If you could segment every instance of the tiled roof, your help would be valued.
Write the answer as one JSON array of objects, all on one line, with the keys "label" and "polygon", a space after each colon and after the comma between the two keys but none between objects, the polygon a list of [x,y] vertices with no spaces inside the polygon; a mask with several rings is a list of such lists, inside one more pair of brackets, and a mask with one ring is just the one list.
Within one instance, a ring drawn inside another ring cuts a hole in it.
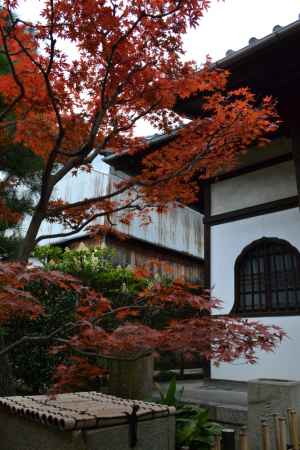
[{"label": "tiled roof", "polygon": [[[300,29],[300,14],[298,20],[283,27],[279,25],[275,25],[273,28],[272,33],[260,39],[253,37],[250,38],[247,46],[235,51],[231,49],[227,50],[225,57],[212,64],[216,67],[229,68],[233,64],[266,47],[274,45],[278,41],[286,37],[295,33],[299,33]],[[157,145],[166,143],[176,134],[176,130],[174,132],[167,135],[165,134],[155,134],[145,138],[149,146]],[[128,155],[128,150],[124,150],[123,152],[117,154],[113,153],[105,157],[103,161],[110,165],[112,165],[122,157]]]},{"label": "tiled roof", "polygon": [[266,46],[271,45],[278,40],[282,39],[288,35],[300,31],[300,14],[297,20],[283,27],[279,25],[275,25],[273,28],[272,33],[260,39],[253,37],[250,38],[247,46],[235,51],[231,49],[227,50],[225,57],[221,59],[216,62],[216,66],[222,67],[226,67],[236,60],[260,49]]},{"label": "tiled roof", "polygon": [[0,411],[6,411],[10,414],[18,415],[18,416],[41,423],[47,426],[53,426],[65,430],[100,428],[107,426],[124,424],[128,422],[128,416],[132,413],[134,405],[138,407],[137,416],[139,420],[144,420],[175,414],[175,408],[157,404],[133,400],[127,400],[116,397],[95,392],[77,392],[79,393],[63,394],[58,395],[53,399],[45,395],[35,396],[0,397]]}]

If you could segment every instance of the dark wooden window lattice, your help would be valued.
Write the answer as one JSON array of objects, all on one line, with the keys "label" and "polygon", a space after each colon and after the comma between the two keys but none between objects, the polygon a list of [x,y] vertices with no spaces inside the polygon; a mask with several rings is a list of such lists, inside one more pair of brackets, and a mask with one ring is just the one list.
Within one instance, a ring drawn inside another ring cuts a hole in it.
[{"label": "dark wooden window lattice", "polygon": [[236,297],[233,312],[240,313],[260,313],[291,312],[300,311],[300,252],[286,241],[274,238],[263,238],[247,246],[236,261],[235,272]]}]

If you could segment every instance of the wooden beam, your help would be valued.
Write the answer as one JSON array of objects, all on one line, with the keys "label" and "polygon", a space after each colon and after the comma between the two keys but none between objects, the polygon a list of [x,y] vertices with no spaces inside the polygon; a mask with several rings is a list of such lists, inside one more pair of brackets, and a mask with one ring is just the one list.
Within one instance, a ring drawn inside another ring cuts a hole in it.
[{"label": "wooden beam", "polygon": [[[211,289],[211,228],[210,224],[205,221],[206,217],[210,217],[211,213],[211,186],[209,182],[207,182],[203,185],[204,195],[204,255],[204,285],[206,289]],[[204,376],[207,378],[211,378],[211,365],[210,360],[203,364]]]},{"label": "wooden beam", "polygon": [[207,224],[211,226],[237,221],[249,218],[281,211],[294,208],[299,205],[299,198],[296,194],[296,196],[289,197],[253,206],[231,211],[224,213],[211,216],[205,216],[204,221],[205,226]]},{"label": "wooden beam", "polygon": [[211,262],[211,228],[210,224],[208,220],[211,215],[211,186],[208,182],[203,186],[204,192],[204,280],[205,288],[210,290],[211,286],[211,266],[210,268]]},{"label": "wooden beam", "polygon": [[295,168],[296,179],[297,185],[298,195],[299,201],[298,199],[298,204],[300,207],[300,122],[298,122],[293,124],[292,129],[292,149],[293,157]]}]

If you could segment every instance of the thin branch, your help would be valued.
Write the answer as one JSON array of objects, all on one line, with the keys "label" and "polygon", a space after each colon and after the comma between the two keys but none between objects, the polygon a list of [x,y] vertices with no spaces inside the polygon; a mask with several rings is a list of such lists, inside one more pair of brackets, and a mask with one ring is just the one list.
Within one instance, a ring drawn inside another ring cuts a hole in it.
[{"label": "thin branch", "polygon": [[7,43],[7,37],[4,32],[2,27],[0,27],[0,32],[2,39],[5,51],[5,54],[8,60],[8,61],[14,80],[18,87],[20,92],[18,96],[12,101],[10,105],[9,105],[1,111],[0,116],[0,120],[6,116],[25,95],[25,89],[23,84],[19,78],[16,72],[13,61],[12,60],[9,51]]},{"label": "thin branch", "polygon": [[54,11],[54,5],[53,0],[50,0],[51,11],[50,28],[49,32],[50,40],[50,53],[48,66],[46,72],[48,78],[52,69],[54,59],[55,51],[56,40],[54,37],[54,20],[55,16]]},{"label": "thin branch", "polygon": [[46,342],[52,339],[58,334],[62,332],[64,332],[69,329],[68,328],[72,329],[73,327],[77,327],[78,325],[70,322],[70,323],[65,324],[52,332],[48,335],[42,336],[24,336],[13,343],[8,345],[2,349],[0,351],[0,357],[8,353],[14,349],[15,348],[27,342]]},{"label": "thin branch", "polygon": [[[56,121],[58,126],[58,133],[49,156],[43,173],[42,180],[41,194],[39,204],[39,209],[44,209],[44,205],[50,197],[54,185],[52,185],[50,175],[59,149],[64,138],[65,132],[59,108],[57,100],[53,91],[49,77],[53,62],[55,53],[55,46],[56,42],[53,36],[53,23],[50,27],[50,50],[49,63],[46,71],[43,67],[42,64],[37,61],[23,44],[21,40],[14,33],[14,38],[15,40],[23,50],[26,55],[41,73],[44,79],[49,99],[56,117]],[[10,10],[9,13],[12,21],[14,19]],[[53,8],[53,1],[51,0],[51,4]],[[16,19],[16,23],[21,20]]]},{"label": "thin branch", "polygon": [[[4,356],[15,348],[27,342],[34,342],[38,343],[47,342],[56,339],[62,339],[55,337],[61,333],[61,332],[72,331],[81,326],[82,324],[79,319],[78,323],[70,322],[59,327],[47,335],[42,335],[31,336],[27,335],[8,345],[0,350],[0,357]],[[108,312],[104,314],[99,318],[97,318],[91,321],[91,325],[97,325],[103,320],[107,318],[125,310],[140,309],[145,308],[138,305],[133,305],[120,307]]]},{"label": "thin branch", "polygon": [[46,217],[50,217],[70,209],[74,209],[76,208],[88,206],[94,203],[102,202],[106,200],[110,199],[121,194],[125,192],[133,186],[135,184],[132,182],[120,189],[115,191],[112,193],[104,195],[100,197],[95,197],[72,203],[67,204],[63,206],[51,209],[47,212]]},{"label": "thin branch", "polygon": [[145,13],[147,17],[151,18],[155,20],[161,19],[169,16],[175,13],[180,9],[182,2],[182,0],[179,0],[176,6],[172,9],[171,10],[164,13],[158,14],[157,15],[153,14]]},{"label": "thin branch", "polygon": [[113,356],[102,353],[98,351],[95,351],[95,352],[83,350],[71,345],[69,341],[62,339],[58,338],[54,340],[59,343],[67,345],[71,350],[79,355],[87,357],[101,358],[106,360],[115,361],[115,360],[122,361],[136,361],[141,358],[148,356],[149,356],[154,352],[151,350],[147,350],[138,352],[134,354],[135,355],[131,357],[119,356]]},{"label": "thin branch", "polygon": [[140,210],[142,206],[138,205],[132,205],[133,202],[131,202],[127,204],[108,212],[103,212],[95,214],[78,226],[71,231],[66,233],[62,233],[43,235],[36,238],[35,242],[36,244],[41,241],[47,239],[53,239],[65,237],[69,237],[82,231],[85,227],[98,218],[105,216],[109,214],[116,213],[125,210]]}]

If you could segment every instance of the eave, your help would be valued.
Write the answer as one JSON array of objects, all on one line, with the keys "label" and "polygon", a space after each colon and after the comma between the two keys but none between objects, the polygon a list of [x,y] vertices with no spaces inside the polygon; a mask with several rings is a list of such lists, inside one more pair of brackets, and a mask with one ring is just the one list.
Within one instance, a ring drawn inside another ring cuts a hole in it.
[{"label": "eave", "polygon": [[[247,86],[260,97],[267,95],[271,95],[279,101],[279,109],[284,112],[285,108],[285,99],[291,96],[300,95],[300,59],[298,58],[300,39],[300,20],[298,20],[284,27],[275,26],[271,34],[261,39],[250,38],[249,45],[235,52],[229,49],[227,56],[214,64],[216,68],[229,70],[230,74],[229,88],[232,89],[243,86]],[[199,114],[201,102],[201,98],[197,95],[187,100],[179,100],[175,108],[178,113],[187,115],[192,118]]]}]

